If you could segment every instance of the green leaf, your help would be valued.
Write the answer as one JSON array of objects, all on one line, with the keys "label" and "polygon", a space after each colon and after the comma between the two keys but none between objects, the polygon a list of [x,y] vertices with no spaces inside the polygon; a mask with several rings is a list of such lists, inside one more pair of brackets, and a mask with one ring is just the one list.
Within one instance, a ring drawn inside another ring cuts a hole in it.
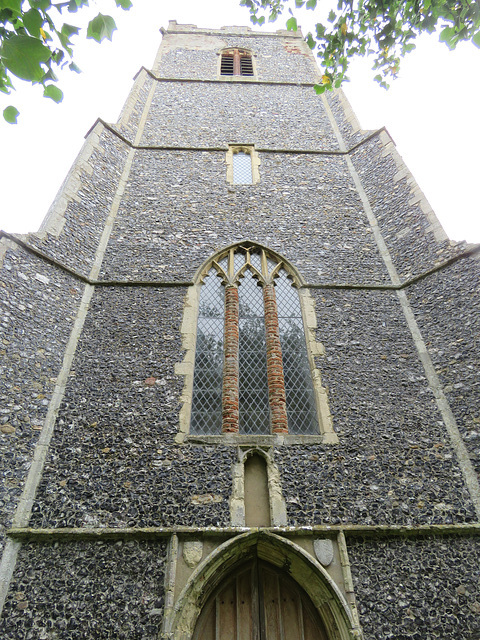
[{"label": "green leaf", "polygon": [[129,0],[115,0],[116,6],[119,7],[120,7],[125,10],[128,10],[133,6],[131,1]]},{"label": "green leaf", "polygon": [[473,44],[474,44],[478,47],[480,47],[480,32],[477,32],[477,33],[473,35],[472,40]]},{"label": "green leaf", "polygon": [[62,25],[61,32],[61,33],[68,38],[72,35],[77,35],[81,29],[77,27],[66,23]]},{"label": "green leaf", "polygon": [[450,49],[452,49],[456,46],[453,40],[455,36],[456,32],[455,28],[453,27],[447,27],[442,30],[440,34],[439,39],[441,42],[445,42]]},{"label": "green leaf", "polygon": [[306,4],[306,8],[309,9],[315,9],[317,4],[317,0],[308,0]]},{"label": "green leaf", "polygon": [[40,34],[40,28],[44,21],[39,11],[35,8],[31,9],[23,15],[23,21],[24,25],[31,35],[38,38]]},{"label": "green leaf", "polygon": [[308,45],[310,49],[314,49],[315,45],[315,41],[311,33],[308,33],[306,39],[307,45]]},{"label": "green leaf", "polygon": [[0,51],[5,67],[9,69],[13,74],[22,79],[34,82],[38,82],[43,78],[45,71],[39,64],[46,63],[51,57],[51,52],[49,48],[43,45],[41,41],[35,38],[24,35],[15,35],[4,41]]},{"label": "green leaf", "polygon": [[51,5],[51,4],[50,0],[29,0],[30,4],[33,8],[42,9],[40,10],[46,11]]},{"label": "green leaf", "polygon": [[113,18],[99,13],[93,20],[89,22],[87,32],[87,38],[91,38],[100,43],[105,38],[111,40],[113,32],[117,28]]},{"label": "green leaf", "polygon": [[4,118],[8,123],[12,124],[16,124],[17,122],[17,118],[19,114],[19,111],[13,106],[9,106],[4,109],[3,114]]},{"label": "green leaf", "polygon": [[22,0],[0,0],[0,7],[3,9],[9,9],[18,14],[21,14],[21,8]]},{"label": "green leaf", "polygon": [[49,85],[45,87],[43,96],[46,97],[51,98],[54,102],[59,103],[63,100],[63,93],[59,88],[54,85]]},{"label": "green leaf", "polygon": [[334,11],[332,10],[330,10],[327,20],[332,23],[335,21],[336,17],[336,15]]},{"label": "green leaf", "polygon": [[316,84],[314,86],[315,93],[319,95],[323,93],[326,89],[326,85],[322,85]]},{"label": "green leaf", "polygon": [[286,24],[287,28],[287,30],[292,31],[297,31],[297,22],[296,18],[292,16],[292,17],[288,19]]},{"label": "green leaf", "polygon": [[81,69],[73,62],[69,64],[69,69],[77,73],[81,73]]},{"label": "green leaf", "polygon": [[301,8],[305,3],[305,1],[303,0],[295,0],[295,4],[296,8]]}]

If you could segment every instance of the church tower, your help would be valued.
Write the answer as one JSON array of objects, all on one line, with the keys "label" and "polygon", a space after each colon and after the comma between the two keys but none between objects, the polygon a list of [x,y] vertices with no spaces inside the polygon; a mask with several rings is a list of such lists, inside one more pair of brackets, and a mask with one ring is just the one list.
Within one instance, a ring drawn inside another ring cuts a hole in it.
[{"label": "church tower", "polygon": [[141,68],[117,124],[97,120],[38,233],[15,235],[2,233],[0,247],[1,369],[0,636],[6,640],[327,640],[480,639],[480,514],[479,247],[449,241],[386,130],[362,131],[342,91],[314,93],[320,70],[299,32],[255,32],[245,27],[206,29],[170,22],[152,70]]}]

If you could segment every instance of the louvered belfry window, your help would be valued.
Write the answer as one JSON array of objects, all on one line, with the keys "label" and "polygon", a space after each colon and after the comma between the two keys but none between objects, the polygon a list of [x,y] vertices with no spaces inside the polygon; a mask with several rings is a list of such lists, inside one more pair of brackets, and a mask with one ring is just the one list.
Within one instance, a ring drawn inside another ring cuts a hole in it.
[{"label": "louvered belfry window", "polygon": [[197,335],[190,433],[199,435],[227,433],[251,435],[265,435],[273,433],[298,435],[319,433],[314,392],[298,293],[292,284],[291,276],[283,263],[263,249],[247,245],[229,249],[220,259],[214,260],[201,285]]},{"label": "louvered belfry window", "polygon": [[254,76],[252,55],[248,51],[241,49],[230,49],[222,53],[220,74],[226,76],[241,76],[252,77]]}]

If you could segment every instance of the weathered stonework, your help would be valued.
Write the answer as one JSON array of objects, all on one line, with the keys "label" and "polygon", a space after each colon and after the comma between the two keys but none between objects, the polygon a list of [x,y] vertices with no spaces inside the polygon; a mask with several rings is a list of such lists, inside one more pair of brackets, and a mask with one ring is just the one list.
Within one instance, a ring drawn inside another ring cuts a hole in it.
[{"label": "weathered stonework", "polygon": [[[171,22],[152,70],[141,69],[116,125],[97,121],[38,234],[0,237],[0,459],[1,487],[0,637],[13,640],[88,640],[99,638],[190,640],[202,607],[214,589],[244,561],[258,559],[286,572],[302,587],[326,625],[329,640],[375,639],[472,640],[480,634],[479,553],[480,537],[479,248],[449,242],[386,131],[363,131],[340,90],[318,97],[312,89],[320,73],[300,33],[256,33],[245,26],[210,30]],[[298,289],[319,420],[318,434],[287,434],[284,375],[281,368],[274,274],[263,281],[268,342],[272,432],[265,435],[238,434],[238,282],[224,278],[227,296],[224,433],[201,435],[189,434],[200,284],[213,259],[223,257],[240,243],[254,245],[264,261],[281,262]],[[230,46],[252,52],[255,77],[219,77],[219,53]],[[266,526],[246,526],[252,455],[262,475]],[[229,177],[229,152],[245,147],[253,152],[255,184],[234,185]]]}]

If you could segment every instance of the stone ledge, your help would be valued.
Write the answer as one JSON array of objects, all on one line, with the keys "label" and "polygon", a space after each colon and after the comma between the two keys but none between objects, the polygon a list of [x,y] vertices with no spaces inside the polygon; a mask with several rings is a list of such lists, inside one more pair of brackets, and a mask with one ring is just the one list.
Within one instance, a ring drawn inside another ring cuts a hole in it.
[{"label": "stone ledge", "polygon": [[120,528],[12,528],[7,531],[7,536],[13,540],[39,542],[52,542],[74,540],[90,540],[94,541],[124,539],[142,539],[149,540],[162,538],[174,535],[213,537],[228,537],[255,531],[273,533],[286,536],[308,536],[327,535],[334,536],[341,531],[346,537],[353,536],[383,537],[448,536],[480,536],[480,523],[462,524],[434,525],[330,525],[262,527],[191,527],[187,526],[167,527]]}]

